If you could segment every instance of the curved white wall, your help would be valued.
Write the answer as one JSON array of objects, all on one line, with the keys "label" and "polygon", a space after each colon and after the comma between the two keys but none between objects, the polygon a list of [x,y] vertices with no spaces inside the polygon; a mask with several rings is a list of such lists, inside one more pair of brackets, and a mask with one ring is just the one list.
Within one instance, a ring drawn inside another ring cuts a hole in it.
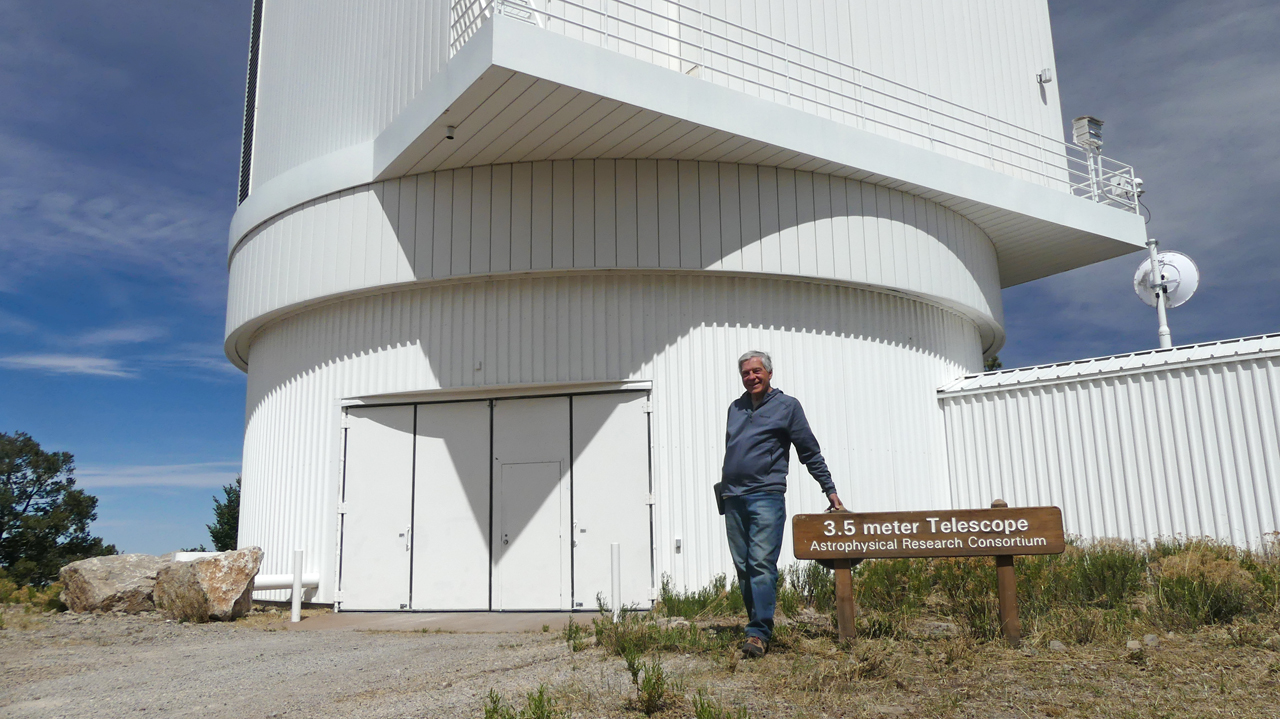
[{"label": "curved white wall", "polygon": [[545,271],[657,268],[812,277],[890,289],[929,299],[966,315],[979,326],[984,351],[1002,344],[1000,284],[994,247],[983,232],[962,216],[924,199],[878,186],[821,174],[750,165],[680,161],[582,160],[523,163],[436,172],[369,185],[320,198],[279,216],[249,235],[232,257],[227,320],[227,354],[244,362],[252,333],[272,317],[320,299],[396,285],[470,276]]},{"label": "curved white wall", "polygon": [[[240,542],[266,548],[265,573],[286,572],[290,549],[305,548],[309,570],[322,572],[319,602],[332,600],[342,399],[394,393],[536,384],[563,388],[586,382],[652,380],[658,572],[672,574],[678,585],[697,586],[730,565],[708,486],[719,477],[726,405],[742,391],[734,372],[736,356],[749,347],[770,350],[776,359],[775,385],[802,399],[845,500],[860,510],[884,510],[947,504],[948,498],[946,443],[935,388],[981,365],[977,326],[954,312],[909,298],[821,282],[753,277],[726,277],[704,272],[631,272],[455,281],[324,304],[270,324],[254,338],[249,355],[249,379]],[[794,459],[790,511],[818,511],[824,500]],[[672,551],[672,538],[682,537],[686,550],[678,556]]]}]

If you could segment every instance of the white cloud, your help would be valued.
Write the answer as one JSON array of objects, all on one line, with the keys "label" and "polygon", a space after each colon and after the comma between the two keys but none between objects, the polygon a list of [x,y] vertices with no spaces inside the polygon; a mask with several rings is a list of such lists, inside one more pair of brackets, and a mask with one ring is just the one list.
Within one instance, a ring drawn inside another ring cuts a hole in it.
[{"label": "white cloud", "polygon": [[233,482],[240,469],[240,461],[223,461],[186,464],[122,466],[79,466],[75,473],[77,484],[84,488],[155,486],[186,487],[207,487],[218,488]]},{"label": "white cloud", "polygon": [[28,354],[0,357],[0,366],[9,369],[42,371],[55,374],[71,374],[118,377],[133,377],[135,373],[124,367],[118,360],[101,357],[59,354]]},{"label": "white cloud", "polygon": [[0,130],[0,165],[9,168],[0,177],[0,224],[7,230],[0,234],[0,265],[7,267],[0,279],[0,290],[16,292],[25,278],[67,266],[116,268],[128,272],[144,272],[179,281],[199,305],[218,308],[226,299],[226,232],[231,210],[210,206],[209,200],[124,174],[112,168],[87,165],[73,155]]},{"label": "white cloud", "polygon": [[76,344],[89,346],[142,343],[165,336],[165,330],[156,326],[146,325],[135,325],[97,329],[83,334],[75,340]]},{"label": "white cloud", "polygon": [[176,346],[170,352],[139,357],[140,362],[163,367],[186,367],[216,374],[239,378],[243,377],[244,373],[230,362],[223,353],[221,346],[205,343],[184,343]]}]

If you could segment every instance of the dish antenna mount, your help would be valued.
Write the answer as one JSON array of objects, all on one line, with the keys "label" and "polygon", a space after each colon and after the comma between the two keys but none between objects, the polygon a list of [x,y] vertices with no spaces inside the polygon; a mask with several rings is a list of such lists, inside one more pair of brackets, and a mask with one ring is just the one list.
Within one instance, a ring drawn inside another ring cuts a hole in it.
[{"label": "dish antenna mount", "polygon": [[[1171,251],[1157,252],[1158,242],[1154,239],[1147,239],[1149,257],[1140,264],[1135,274],[1134,283],[1135,292],[1147,305],[1157,307],[1159,344],[1162,349],[1172,347],[1171,336],[1167,321],[1166,309],[1180,306],[1192,297],[1199,284],[1199,270],[1193,261],[1185,254]],[[1154,273],[1153,268],[1160,268]]]}]

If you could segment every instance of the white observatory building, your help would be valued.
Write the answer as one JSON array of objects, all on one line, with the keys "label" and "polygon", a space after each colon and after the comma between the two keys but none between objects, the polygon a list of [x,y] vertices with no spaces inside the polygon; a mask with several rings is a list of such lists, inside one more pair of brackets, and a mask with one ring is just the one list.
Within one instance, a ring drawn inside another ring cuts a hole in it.
[{"label": "white observatory building", "polygon": [[[266,549],[265,573],[288,573],[295,548],[321,580],[311,599],[351,610],[507,610],[595,608],[597,594],[610,594],[610,546],[620,544],[624,603],[647,606],[665,574],[676,588],[699,586],[732,567],[710,487],[719,478],[726,407],[741,391],[734,362],[745,349],[766,349],[776,360],[774,385],[802,400],[844,500],[858,511],[952,506],[948,437],[938,389],[974,372],[1004,343],[1000,289],[1141,249],[1146,239],[1130,168],[1064,141],[1047,0],[255,0],[239,204],[230,232],[226,355],[248,374],[240,543]],[[795,459],[788,510],[819,511],[826,501]]]}]

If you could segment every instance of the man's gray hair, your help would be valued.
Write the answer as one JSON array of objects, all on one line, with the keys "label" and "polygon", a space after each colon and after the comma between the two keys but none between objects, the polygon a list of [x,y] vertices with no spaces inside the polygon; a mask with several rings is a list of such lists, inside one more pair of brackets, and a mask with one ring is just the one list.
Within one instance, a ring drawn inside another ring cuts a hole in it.
[{"label": "man's gray hair", "polygon": [[745,353],[738,359],[738,367],[740,371],[744,363],[749,360],[755,358],[760,359],[766,371],[772,373],[772,361],[770,355],[764,351],[753,350]]}]

